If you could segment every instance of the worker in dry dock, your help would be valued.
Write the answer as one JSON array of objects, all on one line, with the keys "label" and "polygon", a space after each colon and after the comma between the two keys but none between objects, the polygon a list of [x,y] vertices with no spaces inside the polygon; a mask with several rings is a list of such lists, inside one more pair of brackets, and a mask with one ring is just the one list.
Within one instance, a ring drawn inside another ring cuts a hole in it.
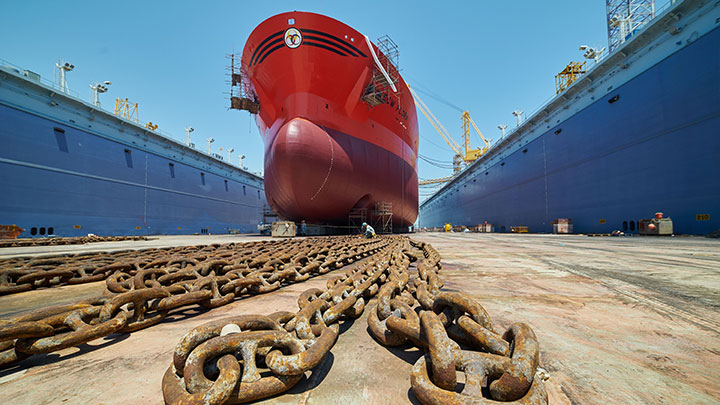
[{"label": "worker in dry dock", "polygon": [[375,236],[375,233],[374,228],[369,225],[365,222],[363,222],[362,227],[362,229],[366,238],[371,238]]}]

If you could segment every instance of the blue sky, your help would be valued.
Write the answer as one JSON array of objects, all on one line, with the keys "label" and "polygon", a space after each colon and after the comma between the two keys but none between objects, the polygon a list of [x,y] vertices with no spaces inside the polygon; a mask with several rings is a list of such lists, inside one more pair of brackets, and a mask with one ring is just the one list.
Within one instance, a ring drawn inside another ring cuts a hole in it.
[{"label": "blue sky", "polygon": [[[262,169],[263,149],[257,128],[246,112],[228,110],[225,54],[241,50],[250,32],[267,17],[290,10],[319,12],[344,22],[373,39],[387,34],[400,46],[400,71],[412,86],[427,88],[458,107],[468,110],[486,138],[499,139],[498,124],[515,125],[514,108],[530,113],[554,95],[554,77],[568,62],[582,60],[579,45],[607,46],[604,0],[555,0],[546,2],[534,1],[374,1],[352,2],[330,1],[214,1],[36,2],[6,2],[0,15],[0,58],[53,80],[55,62],[63,57],[77,66],[69,76],[69,86],[84,99],[89,99],[89,82],[111,80],[110,91],[102,96],[103,108],[112,110],[116,96],[139,102],[140,121],[152,121],[175,139],[184,140],[185,126],[194,126],[194,143],[205,150],[207,137],[214,137],[213,152],[220,147],[236,149],[232,160],[237,163],[237,153],[244,153],[250,171]],[[451,161],[451,151],[419,112],[421,139],[420,153],[438,160]],[[460,112],[421,93],[425,102],[456,139],[460,140]],[[420,178],[444,177],[451,171],[420,162]]]}]

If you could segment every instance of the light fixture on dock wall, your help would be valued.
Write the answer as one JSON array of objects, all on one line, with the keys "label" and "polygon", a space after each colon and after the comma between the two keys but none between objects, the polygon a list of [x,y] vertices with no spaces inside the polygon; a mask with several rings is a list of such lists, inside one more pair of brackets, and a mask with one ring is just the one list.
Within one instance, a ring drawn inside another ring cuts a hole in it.
[{"label": "light fixture on dock wall", "polygon": [[505,136],[505,131],[507,127],[507,125],[498,125],[498,129],[500,129],[502,134],[501,137],[502,140]]},{"label": "light fixture on dock wall", "polygon": [[596,65],[597,63],[602,56],[606,49],[605,47],[598,49],[584,45],[583,45],[579,47],[579,50],[584,51],[586,52],[582,55],[587,59],[595,60],[594,61]]},{"label": "light fixture on dock wall", "polygon": [[191,140],[190,133],[194,131],[194,128],[192,127],[187,127],[185,128],[186,136],[186,143],[189,147],[190,146],[192,145]]},{"label": "light fixture on dock wall", "polygon": [[69,62],[61,61],[55,64],[59,71],[59,90],[67,94],[69,93],[69,90],[67,82],[66,73],[73,70],[75,66]]},{"label": "light fixture on dock wall", "polygon": [[523,111],[519,110],[514,110],[511,114],[517,117],[517,126],[519,127],[522,121],[522,117]]},{"label": "light fixture on dock wall", "polygon": [[90,85],[92,100],[93,104],[100,108],[101,105],[99,98],[99,95],[108,91],[108,86],[112,84],[110,81],[105,81],[101,84],[95,83]]}]

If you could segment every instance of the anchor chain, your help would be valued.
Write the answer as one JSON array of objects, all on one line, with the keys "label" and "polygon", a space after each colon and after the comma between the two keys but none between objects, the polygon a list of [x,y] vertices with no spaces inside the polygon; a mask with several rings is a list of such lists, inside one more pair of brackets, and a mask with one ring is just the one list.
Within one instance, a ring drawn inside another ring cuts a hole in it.
[{"label": "anchor chain", "polygon": [[[262,241],[238,244],[219,244],[170,248],[135,250],[128,249],[109,253],[83,253],[36,257],[22,257],[0,260],[0,295],[17,293],[39,288],[46,288],[72,284],[79,284],[104,280],[120,271],[131,277],[141,270],[167,267],[169,271],[191,265],[195,266],[201,263],[207,268],[200,272],[205,274],[211,270],[212,265],[209,261],[215,261],[217,267],[223,261],[233,261],[232,265],[253,268],[267,263],[266,269],[270,271],[282,264],[286,264],[286,255],[294,255],[304,250],[313,257],[320,256],[327,260],[312,264],[326,269],[337,255],[342,263],[345,259],[342,244],[347,243],[336,238],[315,238],[306,240],[284,241]],[[339,253],[328,254],[331,249],[338,249]],[[298,261],[309,262],[300,255]],[[255,259],[246,263],[251,258]],[[271,256],[275,261],[271,262]]]},{"label": "anchor chain", "polygon": [[144,236],[83,236],[79,237],[55,237],[29,238],[5,240],[0,240],[0,248],[9,247],[43,246],[71,245],[78,244],[83,244],[99,242],[130,241],[148,240],[148,238]]},{"label": "anchor chain", "polygon": [[[309,371],[321,363],[338,338],[338,323],[344,318],[357,318],[362,315],[367,299],[377,296],[377,304],[368,314],[368,329],[378,342],[387,346],[397,346],[409,343],[424,349],[426,354],[415,363],[410,378],[412,390],[423,404],[477,404],[503,402],[522,404],[547,404],[544,376],[538,372],[539,348],[536,336],[529,325],[515,322],[501,335],[482,306],[464,293],[442,291],[440,256],[431,245],[395,236],[391,243],[366,262],[328,280],[326,290],[308,289],[298,297],[298,313],[279,312],[268,315],[245,315],[211,322],[189,331],[177,345],[172,363],[163,377],[162,388],[166,404],[207,404],[242,403],[269,397],[289,390]],[[466,374],[465,387],[457,393],[456,370]],[[411,265],[414,261],[416,273],[411,275]]]},{"label": "anchor chain", "polygon": [[[220,245],[175,249],[155,249],[143,252],[134,259],[129,253],[125,261],[115,261],[98,267],[98,274],[106,278],[106,292],[101,296],[71,304],[43,308],[9,320],[0,320],[0,368],[9,366],[36,354],[47,353],[78,345],[115,333],[129,333],[162,322],[173,310],[194,305],[215,308],[247,296],[261,294],[332,271],[377,253],[392,242],[392,238],[365,239],[358,237],[310,238],[289,243],[265,242]],[[48,267],[41,272],[55,274],[73,270]],[[63,261],[56,258],[43,262],[48,266],[62,266]],[[83,256],[89,263],[92,256]]]}]

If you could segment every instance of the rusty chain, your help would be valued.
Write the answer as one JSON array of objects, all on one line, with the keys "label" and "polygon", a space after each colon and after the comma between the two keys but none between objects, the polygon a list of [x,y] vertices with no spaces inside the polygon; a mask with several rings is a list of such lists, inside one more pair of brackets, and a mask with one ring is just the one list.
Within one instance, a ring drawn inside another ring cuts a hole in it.
[{"label": "rusty chain", "polygon": [[[408,342],[424,349],[427,353],[415,363],[411,375],[412,390],[423,404],[488,404],[502,401],[520,404],[539,404],[548,403],[542,375],[538,374],[539,348],[535,334],[528,324],[514,323],[501,336],[482,306],[463,293],[441,291],[443,283],[439,276],[440,256],[429,244],[413,242],[403,237],[393,237],[391,243],[366,262],[328,280],[326,290],[308,289],[299,296],[297,313],[279,312],[268,315],[243,315],[211,322],[189,331],[176,346],[173,361],[163,377],[162,387],[165,402],[169,404],[208,404],[241,403],[269,397],[287,391],[297,383],[305,373],[318,365],[333,346],[338,336],[338,322],[342,317],[357,318],[363,314],[366,299],[377,296],[377,304],[368,314],[368,330],[382,345],[399,346]],[[466,380],[463,390],[456,393],[456,371],[465,372]],[[411,262],[417,262],[416,273],[411,276]]]},{"label": "rusty chain", "polygon": [[[265,293],[287,284],[300,282],[370,256],[366,261],[327,280],[327,290],[309,289],[300,295],[298,313],[280,312],[268,315],[245,315],[208,323],[190,331],[177,346],[173,362],[163,377],[163,394],[168,404],[218,403],[240,403],[268,397],[286,391],[323,360],[338,338],[338,323],[343,317],[356,318],[362,315],[367,300],[377,295],[377,305],[369,311],[368,326],[373,336],[383,345],[394,346],[411,343],[427,351],[414,365],[411,375],[412,390],[422,403],[490,403],[500,401],[533,404],[548,402],[542,378],[537,376],[540,349],[533,331],[527,324],[514,323],[501,336],[480,304],[462,293],[441,291],[440,255],[428,244],[414,242],[404,237],[385,237],[372,240],[349,238],[316,238],[287,242],[265,242],[147,250],[143,252],[117,252],[103,256],[78,255],[13,261],[15,273],[4,270],[0,275],[3,287],[20,290],[106,279],[107,290],[103,296],[71,304],[44,308],[0,323],[0,367],[7,367],[35,354],[47,353],[74,346],[114,333],[128,333],[159,323],[174,309],[196,304],[212,309],[244,296]],[[466,374],[464,390],[456,392],[456,369]],[[15,275],[23,267],[24,275]]]},{"label": "rusty chain", "polygon": [[144,236],[83,236],[81,237],[54,237],[32,238],[15,239],[5,240],[0,240],[0,248],[9,247],[43,246],[68,245],[93,243],[98,242],[125,241],[131,241],[148,240],[148,238]]},{"label": "rusty chain", "polygon": [[[194,305],[213,308],[227,304],[238,298],[272,291],[285,285],[303,281],[311,277],[328,272],[374,254],[389,244],[390,240],[383,238],[368,240],[357,237],[311,238],[284,243],[272,242],[259,242],[174,249],[151,249],[134,258],[129,253],[124,261],[107,260],[95,265],[96,271],[91,275],[105,278],[106,292],[101,296],[71,304],[43,308],[9,320],[0,320],[0,367],[7,367],[36,354],[47,353],[78,345],[115,333],[127,333],[148,327],[162,321],[174,309]],[[64,262],[55,258],[46,260],[42,272],[54,275],[56,283],[69,269],[59,268]],[[47,277],[38,279],[53,280]]]},{"label": "rusty chain", "polygon": [[[302,241],[260,241],[240,244],[221,244],[168,248],[133,250],[129,249],[112,252],[67,254],[39,257],[22,257],[0,260],[0,295],[17,293],[39,288],[44,288],[72,284],[78,284],[105,280],[120,270],[133,277],[138,270],[161,267],[167,265],[171,268],[184,267],[187,263],[195,264],[212,259],[230,261],[238,261],[246,257],[258,255],[257,262],[252,267],[256,266],[264,257],[275,256],[278,251],[286,252],[294,252],[298,249],[308,248]],[[309,247],[309,253],[327,255],[327,251],[314,251],[315,247]],[[316,238],[312,240],[324,240],[332,246],[334,239]],[[282,254],[277,258],[282,261]]]}]

